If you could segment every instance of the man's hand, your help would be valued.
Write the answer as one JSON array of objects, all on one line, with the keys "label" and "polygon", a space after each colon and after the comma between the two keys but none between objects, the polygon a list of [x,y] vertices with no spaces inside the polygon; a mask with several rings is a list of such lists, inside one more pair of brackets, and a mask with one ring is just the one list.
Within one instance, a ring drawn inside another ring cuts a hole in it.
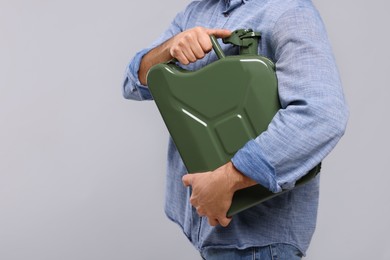
[{"label": "man's hand", "polygon": [[219,224],[224,227],[228,226],[231,220],[231,218],[226,217],[227,212],[231,205],[234,192],[239,189],[251,186],[257,183],[245,176],[236,169],[231,162],[229,162],[213,171],[201,173],[187,174],[182,179],[185,186],[192,186],[192,194],[190,200],[191,204],[195,207],[199,215],[207,217],[210,225],[215,226]]},{"label": "man's hand", "polygon": [[210,35],[214,35],[218,38],[224,38],[231,35],[231,31],[223,29],[209,29],[201,27],[194,27],[178,34],[168,40],[159,46],[153,49],[144,56],[141,62],[138,74],[140,82],[144,85],[146,85],[146,74],[151,67],[159,63],[166,62],[174,58],[176,58],[181,64],[186,65],[204,57],[206,53],[210,52],[212,48],[212,44],[210,39]]},{"label": "man's hand", "polygon": [[178,60],[182,64],[186,65],[204,57],[212,48],[212,44],[210,39],[210,35],[213,35],[218,38],[223,38],[227,37],[231,35],[231,31],[223,29],[209,29],[201,27],[196,27],[178,34],[172,38],[168,46],[170,55]]}]

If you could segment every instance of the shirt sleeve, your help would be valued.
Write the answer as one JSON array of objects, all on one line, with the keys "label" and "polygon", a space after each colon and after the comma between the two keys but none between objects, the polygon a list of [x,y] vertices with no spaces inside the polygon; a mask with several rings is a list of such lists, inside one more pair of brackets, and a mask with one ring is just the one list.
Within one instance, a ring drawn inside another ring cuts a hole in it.
[{"label": "shirt sleeve", "polygon": [[153,100],[152,96],[147,86],[141,84],[138,77],[138,73],[141,61],[144,55],[154,48],[160,45],[175,35],[181,32],[183,27],[180,25],[185,21],[186,13],[188,6],[185,10],[177,14],[167,30],[154,42],[148,47],[138,52],[131,60],[129,64],[126,68],[122,89],[123,96],[127,99],[138,100]]},{"label": "shirt sleeve", "polygon": [[281,16],[276,23],[270,39],[270,43],[273,50],[278,81],[279,96],[282,107],[275,116],[268,127],[268,129],[255,139],[250,141],[231,159],[236,168],[244,174],[275,193],[294,187],[295,182],[321,161],[335,146],[344,133],[348,117],[348,110],[346,105],[338,72],[324,26],[317,11],[309,8],[302,7],[287,11]]}]

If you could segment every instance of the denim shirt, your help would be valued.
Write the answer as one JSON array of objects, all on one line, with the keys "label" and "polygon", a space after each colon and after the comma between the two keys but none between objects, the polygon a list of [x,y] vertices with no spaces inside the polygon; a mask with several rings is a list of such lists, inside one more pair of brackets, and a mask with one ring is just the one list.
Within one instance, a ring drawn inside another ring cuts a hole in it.
[{"label": "denim shirt", "polygon": [[[146,86],[141,85],[138,78],[138,72],[141,59],[149,51],[178,33],[196,26],[211,28],[225,28],[230,30],[250,28],[261,33],[262,37],[259,45],[259,53],[275,61],[281,107],[271,122],[267,130],[240,149],[232,159],[233,165],[244,174],[275,193],[294,187],[295,182],[328,155],[344,133],[348,117],[348,113],[336,65],[323,23],[317,11],[310,0],[205,0],[192,2],[176,16],[168,29],[149,47],[137,53],[127,68],[123,88],[123,94],[125,98],[137,100],[151,100],[152,97]],[[185,234],[199,251],[207,247],[224,248],[243,248],[268,245],[274,243],[284,243],[294,245],[304,254],[308,247],[316,225],[319,190],[319,177],[308,183],[236,215],[228,227],[211,227],[205,218],[199,217],[189,202],[190,190],[184,187],[181,178],[187,171],[174,144],[170,139],[168,150],[168,162],[165,212],[170,219],[181,226]],[[218,59],[213,51],[204,58],[183,68],[190,70],[196,70]],[[226,55],[237,54],[237,48],[221,44]]]}]

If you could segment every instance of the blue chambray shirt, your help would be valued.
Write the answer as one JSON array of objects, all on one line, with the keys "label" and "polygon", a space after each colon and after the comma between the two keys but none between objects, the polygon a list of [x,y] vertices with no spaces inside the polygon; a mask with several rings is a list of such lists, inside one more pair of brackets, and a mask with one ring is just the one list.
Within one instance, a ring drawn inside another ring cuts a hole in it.
[{"label": "blue chambray shirt", "polygon": [[[281,107],[266,131],[239,150],[232,159],[233,165],[243,173],[274,192],[294,187],[295,182],[323,159],[334,147],[345,131],[348,114],[338,73],[323,23],[317,11],[310,0],[204,0],[191,2],[186,9],[177,15],[167,30],[149,47],[137,53],[127,68],[123,88],[124,98],[149,101],[152,97],[147,87],[140,84],[137,76],[141,59],[151,49],[184,30],[197,26],[212,28],[225,28],[231,30],[249,28],[261,32],[262,38],[259,47],[259,53],[275,61]],[[303,253],[307,250],[316,224],[319,190],[319,177],[307,184],[236,215],[228,227],[211,227],[205,218],[199,217],[189,202],[190,190],[184,187],[181,178],[187,171],[174,144],[170,139],[168,150],[168,163],[165,212],[170,219],[180,225],[185,234],[198,250],[210,247],[243,249],[248,247],[268,245],[274,243],[286,243],[295,246]],[[217,59],[216,55],[212,51],[203,59],[184,67],[189,70],[196,70]],[[227,55],[237,54],[237,48],[221,43]]]}]

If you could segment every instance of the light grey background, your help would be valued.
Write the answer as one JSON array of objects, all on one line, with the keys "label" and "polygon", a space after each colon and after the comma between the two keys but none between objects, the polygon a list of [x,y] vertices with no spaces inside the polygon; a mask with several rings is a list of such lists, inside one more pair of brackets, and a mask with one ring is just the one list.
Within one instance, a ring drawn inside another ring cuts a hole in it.
[{"label": "light grey background", "polygon": [[[124,69],[131,56],[158,36],[167,26],[176,13],[190,1],[179,0],[151,1],[120,0],[114,1],[71,0],[67,1],[51,0],[0,0],[0,260],[42,260],[199,259],[198,255],[176,225],[167,220],[163,212],[163,206],[166,144],[168,134],[152,102],[135,102],[124,100],[121,95],[121,86]],[[389,70],[389,2],[385,0],[366,1],[360,0],[328,1],[314,0],[327,27],[341,74],[351,113],[347,134],[324,163],[318,226],[306,260],[346,259],[363,260],[369,259],[390,260],[389,166],[389,118],[387,110],[390,93],[388,80]]]}]

